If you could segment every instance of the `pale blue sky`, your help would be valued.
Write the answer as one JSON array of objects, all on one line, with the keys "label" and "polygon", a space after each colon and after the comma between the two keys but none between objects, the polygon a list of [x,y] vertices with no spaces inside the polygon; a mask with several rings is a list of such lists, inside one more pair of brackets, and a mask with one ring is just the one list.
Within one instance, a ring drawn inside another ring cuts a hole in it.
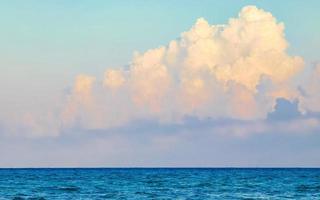
[{"label": "pale blue sky", "polygon": [[[320,43],[320,11],[320,1],[316,0],[302,1],[298,0],[284,1],[273,0],[265,1],[213,1],[209,0],[197,1],[191,0],[177,1],[126,1],[80,0],[76,1],[66,0],[47,1],[31,0],[26,1],[18,0],[9,0],[0,2],[0,108],[1,112],[0,119],[9,118],[12,112],[20,112],[30,109],[37,110],[52,104],[72,86],[75,76],[80,73],[92,74],[101,79],[106,68],[127,65],[130,61],[134,51],[142,52],[163,45],[167,45],[169,41],[179,38],[181,33],[188,30],[199,17],[203,17],[211,24],[226,24],[231,17],[237,17],[241,8],[247,5],[255,5],[273,14],[278,21],[285,23],[285,33],[290,46],[288,50],[289,54],[302,56],[305,60],[308,67],[319,61]],[[109,153],[112,158],[109,164],[113,166],[120,165],[175,165],[175,159],[179,161],[176,165],[193,165],[185,155],[182,145],[190,145],[189,151],[196,150],[198,145],[206,145],[199,159],[195,161],[194,165],[216,165],[220,166],[259,165],[268,165],[268,161],[272,156],[277,154],[274,149],[268,153],[266,145],[259,148],[259,140],[256,136],[250,139],[247,144],[241,139],[232,140],[227,138],[220,138],[230,149],[236,142],[235,150],[240,151],[224,158],[218,156],[219,150],[227,153],[232,150],[228,149],[210,137],[216,146],[213,154],[219,157],[215,160],[204,161],[210,156],[210,146],[204,138],[196,140],[194,144],[184,140],[178,143],[177,154],[167,157],[161,154],[159,149],[154,149],[158,161],[152,161],[152,156],[141,152],[147,149],[151,142],[146,140],[146,148],[141,147],[144,143],[135,139],[133,145],[139,146],[137,153],[132,154],[133,161],[127,163],[119,158],[128,159],[130,148],[123,148],[123,151]],[[79,149],[75,145],[83,145],[82,139],[76,140],[70,150],[61,139],[51,140],[29,141],[25,143],[15,139],[0,142],[0,154],[12,150],[9,144],[16,144],[18,151],[29,152],[25,156],[30,161],[16,160],[9,157],[3,158],[1,166],[37,166],[37,162],[42,166],[80,165],[87,166],[96,165],[103,166],[108,165],[108,161],[104,156],[102,149],[93,149],[91,153],[97,155],[91,160],[80,161],[80,155],[75,156],[74,160],[68,161]],[[287,134],[282,136],[276,149],[285,152],[269,164],[283,166],[288,165],[303,166],[305,161],[306,165],[316,166],[320,164],[320,160],[314,160],[316,154],[320,153],[319,144],[314,142],[318,135],[313,135],[309,137],[296,135],[291,137]],[[290,150],[299,140],[305,141],[302,145],[305,152],[296,153],[299,157],[295,160]],[[100,137],[91,137],[85,149],[95,145]],[[257,160],[232,160],[245,155],[253,159],[261,157],[261,161]],[[268,145],[275,138],[275,132],[270,136],[265,136]],[[109,141],[104,137],[97,146],[101,148]],[[45,159],[46,155],[39,153],[41,148],[54,159]],[[247,145],[257,147],[257,153],[250,152]],[[46,145],[58,150],[56,155],[50,151]],[[138,156],[145,156],[147,160],[139,162]],[[286,147],[282,145],[286,139],[290,140]],[[280,162],[285,157],[292,159]],[[89,149],[86,156],[92,156]],[[72,143],[67,138],[66,143]],[[61,154],[65,156],[59,160]],[[2,124],[0,120],[0,133]],[[305,154],[310,155],[304,159]]]}]

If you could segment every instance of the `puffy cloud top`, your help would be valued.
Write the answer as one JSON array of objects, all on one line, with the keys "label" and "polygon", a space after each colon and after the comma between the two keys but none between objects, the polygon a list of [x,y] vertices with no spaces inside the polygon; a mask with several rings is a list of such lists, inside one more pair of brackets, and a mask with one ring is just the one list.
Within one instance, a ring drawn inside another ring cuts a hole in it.
[{"label": "puffy cloud top", "polygon": [[104,86],[112,89],[116,89],[120,87],[124,84],[125,80],[123,73],[121,70],[114,70],[110,69],[105,71],[105,77],[103,83]]},{"label": "puffy cloud top", "polygon": [[75,82],[74,87],[74,91],[77,93],[82,94],[86,94],[90,92],[92,87],[95,80],[95,77],[86,75],[78,75]]}]

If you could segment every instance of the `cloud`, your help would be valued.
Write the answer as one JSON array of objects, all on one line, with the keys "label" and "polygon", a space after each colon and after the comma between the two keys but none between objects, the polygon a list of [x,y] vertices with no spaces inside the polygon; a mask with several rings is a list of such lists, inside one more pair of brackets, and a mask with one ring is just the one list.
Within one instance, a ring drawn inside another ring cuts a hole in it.
[{"label": "cloud", "polygon": [[300,95],[301,93],[299,100],[301,103],[300,107],[301,107],[304,112],[320,112],[320,64],[316,64],[313,68],[307,79],[300,87]]},{"label": "cloud", "polygon": [[76,80],[74,86],[74,92],[81,95],[88,96],[91,91],[93,84],[95,80],[95,77],[86,75],[78,75],[76,78]]},{"label": "cloud", "polygon": [[302,117],[302,115],[299,111],[298,107],[298,103],[297,101],[293,102],[291,102],[285,99],[279,98],[278,100],[277,98],[275,109],[274,111],[269,113],[268,116],[268,120],[278,121],[283,120],[288,120]]},{"label": "cloud", "polygon": [[170,166],[175,167],[206,166],[237,167],[241,166],[264,167],[268,166],[272,167],[279,166],[285,167],[292,166],[319,166],[319,136],[320,121],[315,119],[294,119],[290,121],[270,122],[252,122],[226,119],[222,120],[200,120],[190,116],[183,124],[160,124],[153,121],[136,122],[121,128],[110,130],[75,130],[76,134],[64,134],[57,138],[7,138],[0,136],[0,166],[5,167],[15,166],[20,167],[107,167],[141,167]]},{"label": "cloud", "polygon": [[[269,119],[281,119],[283,124],[289,120],[307,120],[300,123],[309,123],[314,124],[310,118],[295,119],[301,113],[320,112],[319,102],[320,98],[320,64],[315,68],[313,73],[300,83],[295,80],[304,72],[304,60],[298,56],[292,56],[287,53],[288,44],[284,32],[284,24],[277,21],[272,14],[254,6],[246,6],[240,12],[236,18],[231,18],[226,24],[214,25],[209,24],[204,18],[199,18],[191,28],[180,35],[179,39],[170,41],[168,45],[148,50],[141,53],[135,52],[132,59],[126,67],[108,68],[103,75],[95,77],[91,75],[81,74],[76,77],[73,86],[58,107],[60,110],[34,116],[27,114],[22,120],[23,127],[33,128],[38,132],[46,132],[45,126],[55,131],[52,135],[76,128],[88,130],[117,130],[138,121],[147,121],[151,120],[164,125],[184,124],[188,123],[185,119],[191,116],[201,120],[211,119],[215,122],[220,119],[230,119],[232,123],[236,121],[247,122],[240,125],[215,127],[218,132],[237,132],[241,135],[245,135],[249,132],[263,132],[270,129],[270,123],[262,120]],[[290,112],[290,105],[294,106],[294,113]],[[286,113],[292,117],[286,117]],[[98,77],[103,77],[101,81]]]},{"label": "cloud", "polygon": [[103,85],[108,88],[113,89],[117,89],[122,86],[125,82],[125,78],[122,71],[120,70],[116,70],[108,69],[110,70],[106,70],[105,75],[103,82]]},{"label": "cloud", "polygon": [[[135,120],[153,118],[163,122],[178,122],[188,115],[200,118],[228,118],[244,120],[254,120],[266,118],[268,113],[273,110],[277,98],[284,98],[290,100],[297,98],[298,91],[291,80],[303,69],[304,63],[303,58],[296,56],[290,56],[286,51],[288,44],[285,38],[283,23],[279,23],[270,13],[251,5],[242,9],[237,18],[231,18],[227,24],[221,25],[211,25],[203,18],[199,18],[190,30],[182,33],[179,39],[171,41],[168,45],[149,50],[143,53],[135,53],[128,69],[120,68],[106,70],[103,81],[96,83],[95,87],[99,88],[95,93],[91,93],[95,78],[81,75],[76,79],[74,90],[64,112],[65,124],[73,124],[81,113],[85,116],[95,116],[100,122],[95,124],[100,124],[99,128],[117,126]],[[94,119],[80,119],[81,123],[85,128],[89,122]],[[104,112],[114,116],[112,120]]]},{"label": "cloud", "polygon": [[62,113],[62,123],[65,124],[69,124],[74,122],[76,117],[77,117],[81,114],[81,110],[83,110],[87,113],[90,112],[90,106],[91,108],[93,104],[92,93],[92,88],[96,78],[92,76],[84,75],[78,75],[76,78],[71,94],[67,97],[66,104],[66,105]]}]

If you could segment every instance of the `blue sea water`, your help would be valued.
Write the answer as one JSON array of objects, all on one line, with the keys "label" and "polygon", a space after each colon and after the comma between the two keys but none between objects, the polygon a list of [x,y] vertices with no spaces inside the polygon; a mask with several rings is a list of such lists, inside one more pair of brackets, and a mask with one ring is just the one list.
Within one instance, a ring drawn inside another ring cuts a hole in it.
[{"label": "blue sea water", "polygon": [[175,169],[171,168],[149,169],[98,169],[0,169],[0,199],[72,199],[191,199],[197,199],[201,200],[206,199],[320,199],[320,169],[250,169],[223,168],[217,169]]}]

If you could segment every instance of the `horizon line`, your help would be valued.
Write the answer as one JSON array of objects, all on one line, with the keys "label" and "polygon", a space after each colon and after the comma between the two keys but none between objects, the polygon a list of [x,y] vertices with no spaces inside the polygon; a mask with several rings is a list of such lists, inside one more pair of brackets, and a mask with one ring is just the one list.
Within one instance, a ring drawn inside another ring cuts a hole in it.
[{"label": "horizon line", "polygon": [[164,167],[166,166],[158,167],[144,167],[138,166],[140,167],[134,166],[136,167],[0,167],[0,170],[13,169],[18,169],[16,170],[23,169],[320,169],[320,166],[314,167],[303,166],[301,167],[294,167],[290,166],[284,167],[276,167],[278,166],[270,167],[245,167],[241,166],[235,167]]}]

